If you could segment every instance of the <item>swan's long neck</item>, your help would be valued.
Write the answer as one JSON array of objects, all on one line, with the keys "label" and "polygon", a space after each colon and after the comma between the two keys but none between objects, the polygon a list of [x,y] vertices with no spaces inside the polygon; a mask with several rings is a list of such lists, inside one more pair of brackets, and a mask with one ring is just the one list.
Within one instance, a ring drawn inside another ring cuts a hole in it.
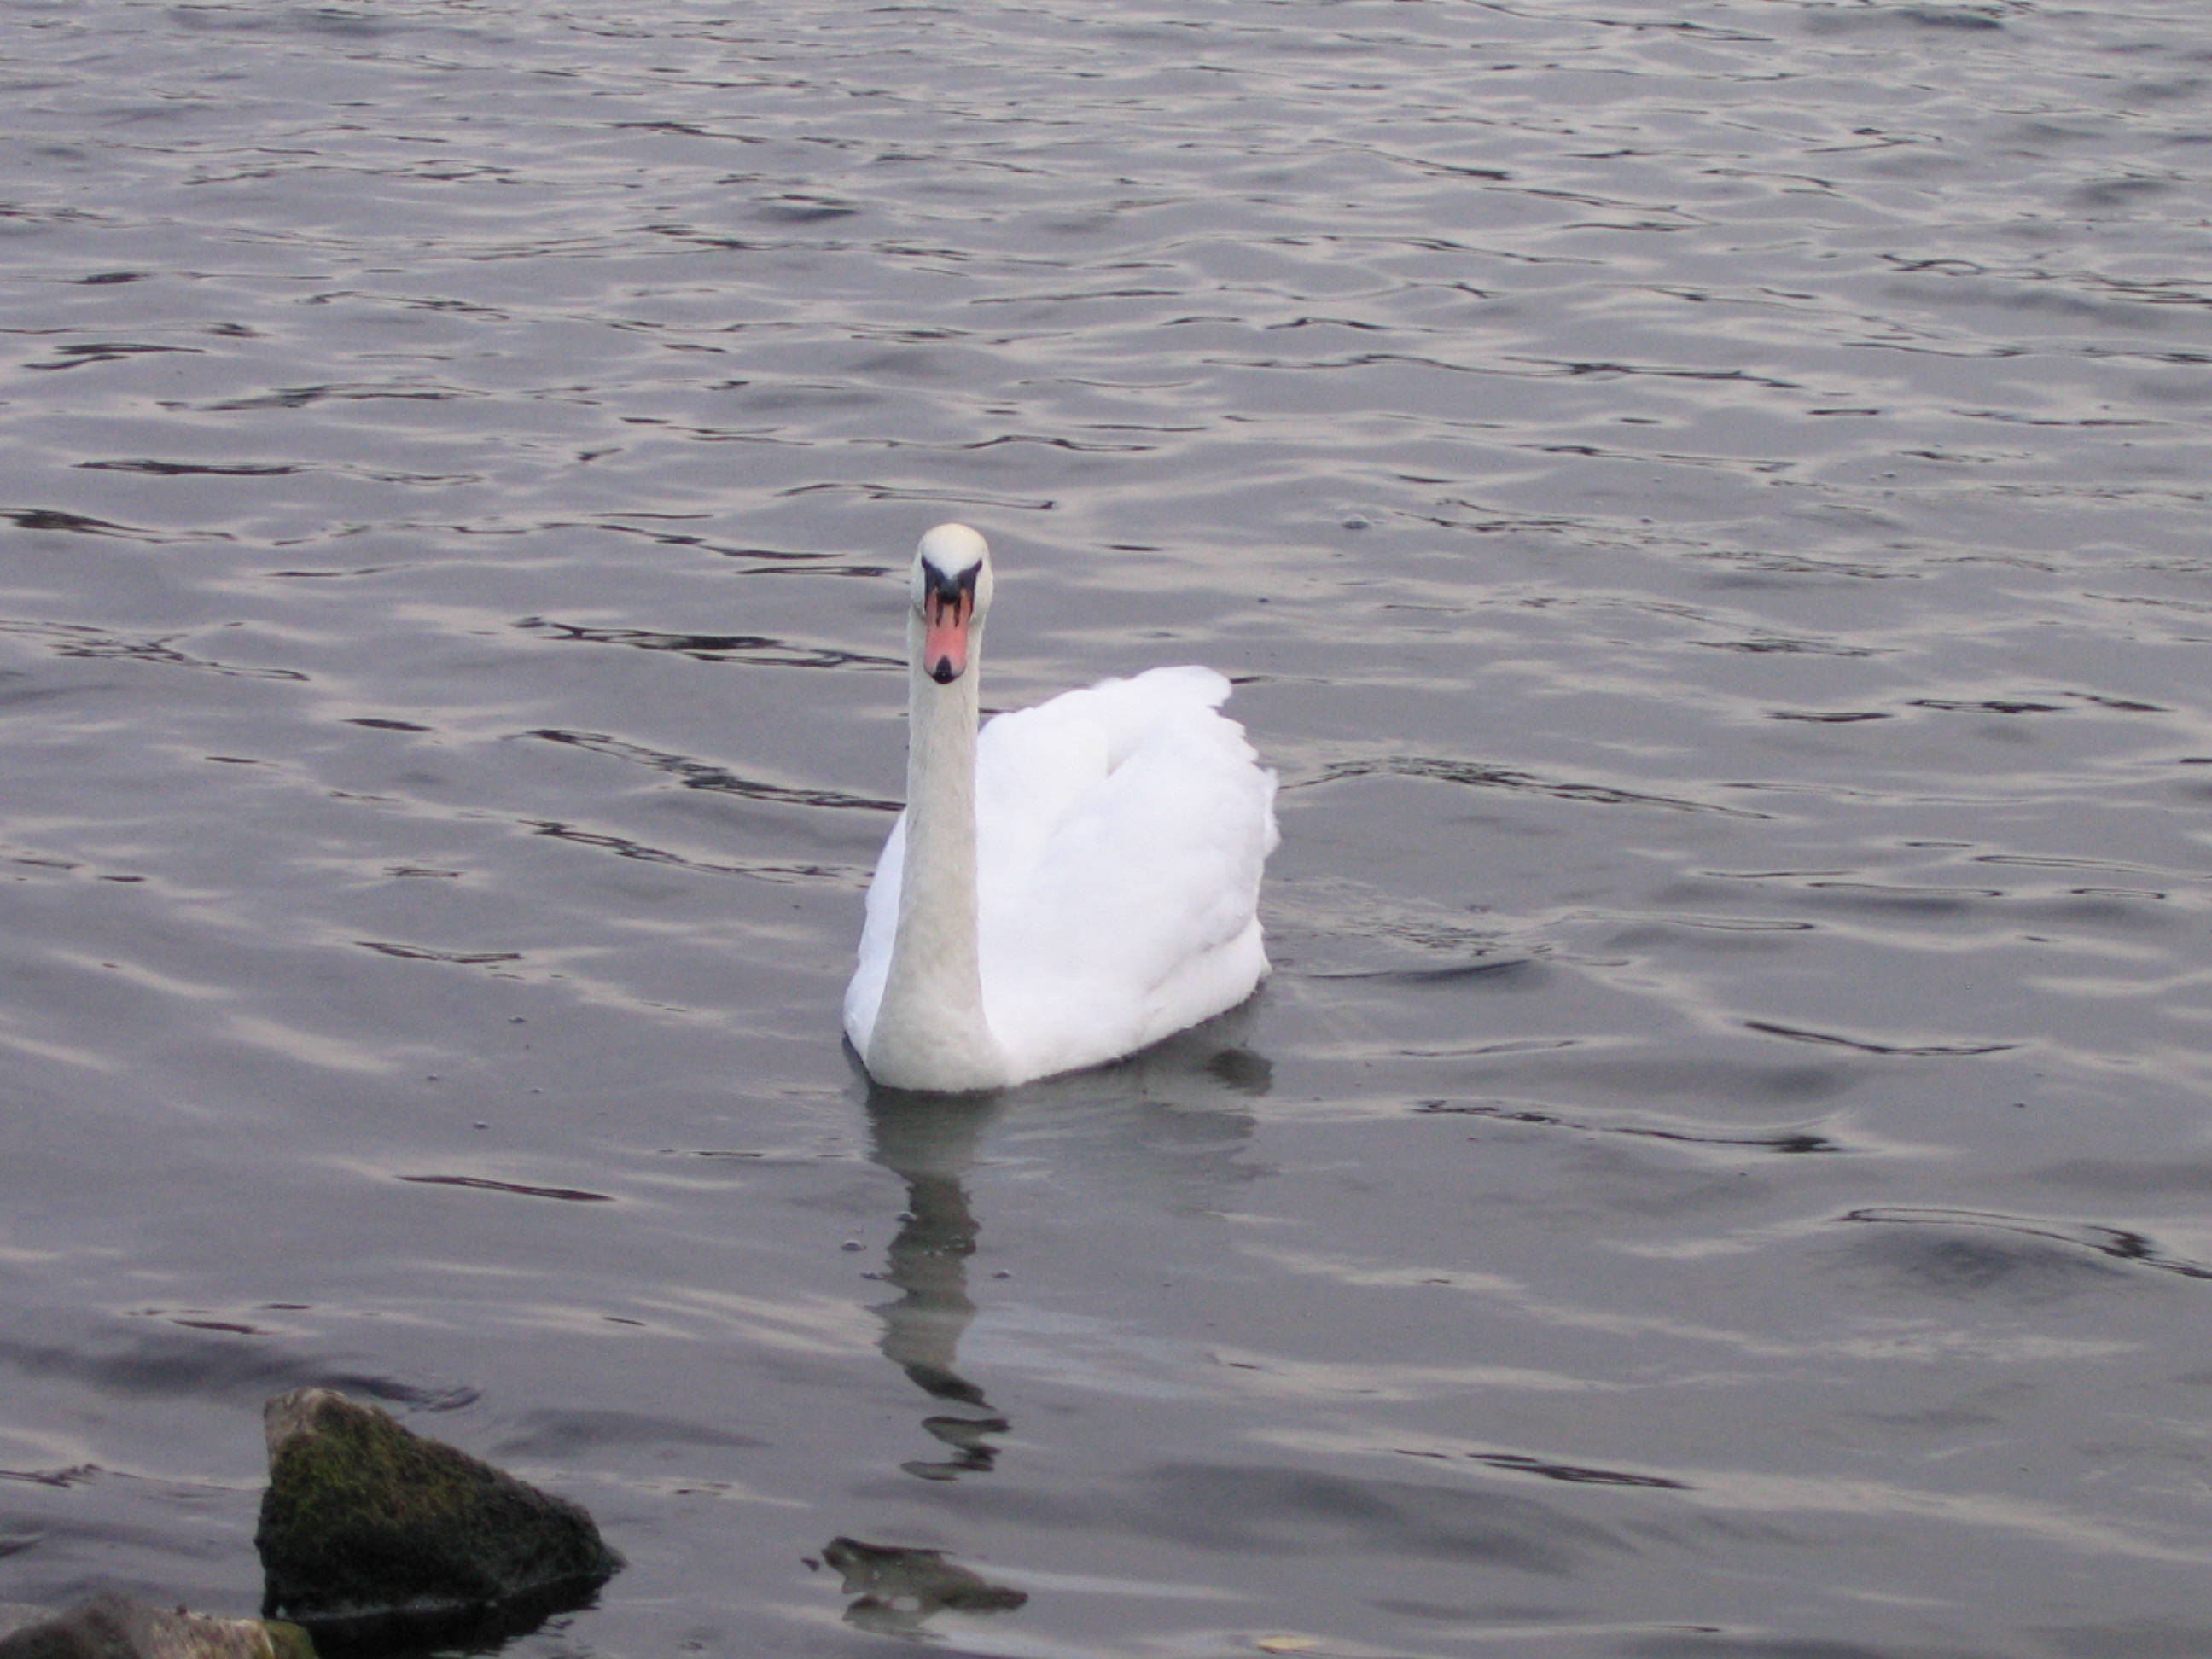
[{"label": "swan's long neck", "polygon": [[981,638],[978,629],[964,672],[949,684],[938,684],[922,667],[922,623],[909,621],[910,688],[906,841],[897,924],[884,989],[864,1062],[877,1082],[896,1088],[952,1092],[994,1087],[1005,1081],[1006,1060],[983,1016],[978,944],[975,771]]}]

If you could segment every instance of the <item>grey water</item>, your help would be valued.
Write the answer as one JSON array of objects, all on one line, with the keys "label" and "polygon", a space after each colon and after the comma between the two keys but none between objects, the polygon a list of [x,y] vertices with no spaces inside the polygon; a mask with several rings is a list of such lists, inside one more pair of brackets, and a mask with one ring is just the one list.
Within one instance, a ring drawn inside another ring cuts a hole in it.
[{"label": "grey water", "polygon": [[[61,1601],[106,1584],[221,1613],[254,1610],[260,1402],[292,1385],[338,1386],[591,1508],[629,1568],[511,1654],[866,1655],[902,1640],[973,1655],[2171,1659],[2212,1652],[2212,17],[2197,0],[1109,0],[940,4],[4,0],[0,62],[0,1600]],[[1158,662],[1210,662],[1282,787],[1265,911],[1277,971],[1244,1011],[1124,1066],[951,1106],[869,1097],[836,1026],[866,879],[902,786],[902,569],[919,532],[953,518],[992,538],[1000,569],[984,695],[998,708]]]}]

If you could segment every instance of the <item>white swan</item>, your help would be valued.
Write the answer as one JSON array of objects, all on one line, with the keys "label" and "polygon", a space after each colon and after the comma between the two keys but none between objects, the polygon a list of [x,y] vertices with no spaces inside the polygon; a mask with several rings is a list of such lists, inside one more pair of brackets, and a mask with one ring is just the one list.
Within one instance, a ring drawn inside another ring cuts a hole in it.
[{"label": "white swan", "polygon": [[977,727],[981,640],[994,584],[985,539],[965,525],[933,528],[918,546],[911,580],[908,807],[890,831],[868,895],[858,963],[844,1003],[844,1029],[874,1080],[889,1087],[946,1093],[993,1089],[1114,1060],[1238,1004],[1268,971],[1255,905],[1263,861],[1276,842],[1273,775],[1260,768],[1240,726],[1216,712],[1231,689],[1224,676],[1200,666],[1161,668],[1069,693]]}]

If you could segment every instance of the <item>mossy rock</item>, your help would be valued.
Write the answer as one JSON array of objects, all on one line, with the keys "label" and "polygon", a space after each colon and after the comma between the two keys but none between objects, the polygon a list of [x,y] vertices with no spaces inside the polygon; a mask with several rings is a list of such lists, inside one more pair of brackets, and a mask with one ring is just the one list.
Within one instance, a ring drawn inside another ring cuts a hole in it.
[{"label": "mossy rock", "polygon": [[157,1609],[114,1592],[103,1592],[50,1618],[21,1624],[0,1638],[0,1659],[315,1659],[315,1650],[305,1630],[294,1625]]},{"label": "mossy rock", "polygon": [[581,1506],[535,1488],[445,1443],[413,1434],[383,1411],[328,1390],[307,1388],[270,1400],[264,1413],[271,1468],[255,1536],[265,1576],[264,1612],[307,1624],[486,1612],[514,1603],[544,1607],[578,1604],[623,1564]]}]

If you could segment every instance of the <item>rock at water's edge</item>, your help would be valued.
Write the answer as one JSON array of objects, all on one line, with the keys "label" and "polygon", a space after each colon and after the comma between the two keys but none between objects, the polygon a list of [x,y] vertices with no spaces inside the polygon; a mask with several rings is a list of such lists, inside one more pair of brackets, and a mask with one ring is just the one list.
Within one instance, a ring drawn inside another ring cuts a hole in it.
[{"label": "rock at water's edge", "polygon": [[56,1609],[48,1606],[22,1602],[0,1601],[0,1639],[24,1627],[46,1622],[56,1617]]},{"label": "rock at water's edge", "polygon": [[264,1612],[310,1623],[484,1609],[572,1590],[579,1601],[623,1565],[580,1505],[538,1490],[447,1444],[415,1435],[384,1412],[327,1389],[305,1389],[271,1399],[264,1410],[271,1471],[255,1537],[265,1574]]},{"label": "rock at water's edge", "polygon": [[101,1592],[59,1613],[23,1624],[0,1638],[0,1659],[314,1659],[314,1649],[305,1631],[295,1626],[157,1609],[114,1592]]}]

